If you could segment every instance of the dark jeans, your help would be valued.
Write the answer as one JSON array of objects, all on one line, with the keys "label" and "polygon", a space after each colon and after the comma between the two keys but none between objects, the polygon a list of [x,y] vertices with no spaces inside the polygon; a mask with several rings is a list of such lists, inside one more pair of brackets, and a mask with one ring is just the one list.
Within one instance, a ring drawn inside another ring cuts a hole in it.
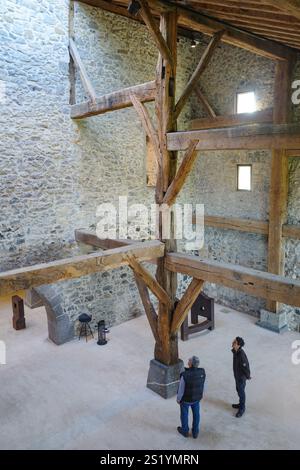
[{"label": "dark jeans", "polygon": [[193,420],[192,431],[193,435],[197,435],[199,433],[200,417],[200,402],[198,401],[193,403],[181,402],[180,406],[181,410],[181,423],[182,431],[187,434],[189,432],[188,417],[189,411],[189,407],[191,407],[193,416]]},{"label": "dark jeans", "polygon": [[240,411],[244,412],[245,411],[246,399],[245,390],[246,384],[246,380],[244,379],[238,379],[240,380],[236,380],[236,388],[239,398],[240,402],[239,403],[239,407]]}]

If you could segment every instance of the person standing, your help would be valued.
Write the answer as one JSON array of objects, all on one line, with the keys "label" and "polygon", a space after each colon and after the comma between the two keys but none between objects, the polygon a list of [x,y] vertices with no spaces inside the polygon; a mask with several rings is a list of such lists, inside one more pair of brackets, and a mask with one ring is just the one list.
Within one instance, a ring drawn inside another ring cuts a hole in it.
[{"label": "person standing", "polygon": [[232,342],[233,364],[233,371],[236,384],[236,388],[239,398],[239,404],[233,404],[232,407],[238,410],[235,417],[240,418],[245,413],[246,401],[245,386],[246,388],[246,381],[251,379],[251,376],[248,358],[243,348],[245,344],[244,340],[240,337],[236,337]]},{"label": "person standing", "polygon": [[203,392],[206,376],[204,368],[199,368],[199,358],[193,355],[188,362],[188,368],[181,374],[177,397],[177,403],[180,404],[180,408],[181,426],[177,427],[178,432],[185,437],[188,437],[189,433],[188,417],[189,413],[189,407],[191,407],[193,416],[192,433],[194,439],[198,438],[200,422],[200,402],[203,396]]}]

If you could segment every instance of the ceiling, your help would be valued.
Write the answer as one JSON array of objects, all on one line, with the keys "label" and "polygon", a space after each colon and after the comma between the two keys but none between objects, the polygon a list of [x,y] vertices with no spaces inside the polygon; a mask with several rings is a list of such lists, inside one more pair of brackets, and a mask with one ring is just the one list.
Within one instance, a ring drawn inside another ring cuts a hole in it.
[{"label": "ceiling", "polygon": [[[159,5],[166,4],[175,4],[181,7],[221,21],[240,29],[248,31],[256,35],[291,47],[300,50],[300,0],[246,0],[242,1],[238,0],[175,0],[164,1],[148,0],[153,13],[157,13],[155,9],[159,10]],[[91,5],[115,12],[115,13],[130,17],[127,11],[129,0],[79,0]],[[187,31],[190,29],[184,26]]]}]

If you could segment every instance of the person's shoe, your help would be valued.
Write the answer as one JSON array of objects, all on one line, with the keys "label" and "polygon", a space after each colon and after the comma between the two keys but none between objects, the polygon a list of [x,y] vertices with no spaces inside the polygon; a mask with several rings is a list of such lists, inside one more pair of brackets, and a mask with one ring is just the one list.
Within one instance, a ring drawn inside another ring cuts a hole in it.
[{"label": "person's shoe", "polygon": [[196,439],[198,438],[199,433],[195,433],[197,434],[193,434],[193,438]]},{"label": "person's shoe", "polygon": [[238,418],[242,417],[245,411],[243,411],[239,410],[236,415],[237,419]]},{"label": "person's shoe", "polygon": [[239,409],[239,404],[232,404],[232,408],[237,409]]},{"label": "person's shoe", "polygon": [[186,438],[188,437],[188,433],[184,433],[181,427],[179,425],[177,428],[178,433],[179,433]]}]

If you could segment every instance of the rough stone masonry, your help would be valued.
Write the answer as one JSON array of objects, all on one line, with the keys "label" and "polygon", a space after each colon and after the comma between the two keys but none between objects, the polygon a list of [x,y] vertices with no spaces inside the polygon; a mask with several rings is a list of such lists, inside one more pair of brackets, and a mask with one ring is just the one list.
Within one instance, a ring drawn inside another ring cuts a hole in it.
[{"label": "rough stone masonry", "polygon": [[[128,203],[151,204],[154,200],[154,189],[147,187],[145,166],[146,148],[144,132],[134,110],[128,109],[75,122],[70,119],[69,90],[69,0],[4,0],[0,14],[0,79],[1,87],[0,192],[1,204],[0,227],[0,270],[35,264],[78,254],[83,249],[74,243],[74,229],[95,227],[97,206],[104,202],[118,203],[118,196],[128,196]],[[99,9],[75,2],[74,21],[75,42],[98,95],[154,79],[158,52],[144,26]],[[208,152],[201,154],[178,202],[204,203],[206,214],[267,220],[270,171],[270,152]],[[109,273],[98,274],[40,289],[40,294],[49,302],[55,298],[56,320],[66,326],[67,337],[74,335],[74,323],[79,313],[86,311],[93,315],[93,324],[103,318],[111,325],[141,314],[142,308],[131,272],[126,267]],[[235,91],[254,88],[260,109],[271,106],[273,98],[274,66],[272,61],[226,45],[221,45],[201,81],[201,86],[218,114],[233,113]],[[267,242],[264,236],[206,228],[203,253],[214,259],[227,261],[266,270]],[[189,39],[180,38],[178,45],[178,95],[192,73],[207,42],[205,38],[194,50]],[[217,301],[256,315],[265,302],[225,288],[209,285],[206,289]],[[289,224],[300,224],[300,159],[290,159]],[[253,191],[249,193],[236,192],[236,163],[251,163],[253,167]],[[288,240],[286,246],[286,275],[299,278],[300,241]],[[193,95],[180,118],[179,129],[186,129],[191,119],[206,115]],[[76,81],[76,102],[86,99],[78,75]],[[299,107],[294,107],[294,119],[300,120]],[[300,77],[299,61],[295,78]],[[178,290],[188,281],[185,277]],[[152,113],[154,105],[148,105]],[[50,324],[54,318],[48,315]]]}]

